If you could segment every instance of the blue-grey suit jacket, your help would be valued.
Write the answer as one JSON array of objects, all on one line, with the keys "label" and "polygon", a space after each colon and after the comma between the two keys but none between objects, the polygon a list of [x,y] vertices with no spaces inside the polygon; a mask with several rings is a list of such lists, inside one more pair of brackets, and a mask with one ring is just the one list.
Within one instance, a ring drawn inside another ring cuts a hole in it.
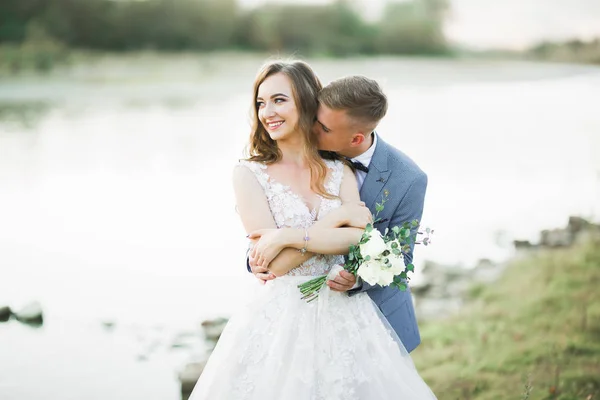
[{"label": "blue-grey suit jacket", "polygon": [[[382,201],[385,189],[389,192],[383,211],[377,216],[384,221],[374,226],[383,233],[388,227],[399,226],[406,222],[416,219],[420,221],[422,216],[427,183],[427,176],[409,157],[397,149],[389,145],[378,136],[377,143],[366,177],[360,192],[361,199],[375,216],[375,204]],[[421,342],[410,290],[404,291],[391,287],[372,286],[363,281],[360,287],[349,292],[349,296],[365,290],[379,308],[403,343],[408,352],[415,349]],[[412,262],[413,247],[405,257],[405,264]]]}]

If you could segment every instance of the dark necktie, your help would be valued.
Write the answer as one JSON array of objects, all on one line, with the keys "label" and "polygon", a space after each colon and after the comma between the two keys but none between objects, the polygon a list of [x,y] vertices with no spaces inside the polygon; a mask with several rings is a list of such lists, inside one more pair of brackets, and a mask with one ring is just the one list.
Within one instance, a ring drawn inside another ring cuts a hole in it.
[{"label": "dark necktie", "polygon": [[363,164],[362,163],[357,161],[349,160],[355,170],[358,170],[368,173],[369,171],[368,167]]}]

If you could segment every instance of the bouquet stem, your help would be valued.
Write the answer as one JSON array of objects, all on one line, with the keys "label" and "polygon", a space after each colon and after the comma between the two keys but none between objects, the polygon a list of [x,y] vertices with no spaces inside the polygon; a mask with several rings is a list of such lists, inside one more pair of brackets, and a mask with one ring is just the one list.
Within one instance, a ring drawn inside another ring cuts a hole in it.
[{"label": "bouquet stem", "polygon": [[318,293],[325,283],[326,279],[327,279],[327,275],[323,275],[312,279],[306,282],[299,285],[298,286],[302,295],[303,295],[302,299],[310,302],[314,300],[318,297]]}]

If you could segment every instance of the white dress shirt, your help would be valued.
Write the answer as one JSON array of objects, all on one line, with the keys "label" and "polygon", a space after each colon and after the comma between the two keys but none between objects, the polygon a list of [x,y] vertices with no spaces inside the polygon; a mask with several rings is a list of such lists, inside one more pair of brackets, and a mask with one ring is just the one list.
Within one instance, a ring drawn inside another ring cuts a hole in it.
[{"label": "white dress shirt", "polygon": [[[351,159],[351,161],[359,162],[368,167],[374,154],[377,142],[377,135],[373,132],[373,142],[369,149],[360,155],[356,157]],[[366,172],[357,169],[355,171],[355,175],[358,185],[359,192],[361,189],[367,174]]]}]

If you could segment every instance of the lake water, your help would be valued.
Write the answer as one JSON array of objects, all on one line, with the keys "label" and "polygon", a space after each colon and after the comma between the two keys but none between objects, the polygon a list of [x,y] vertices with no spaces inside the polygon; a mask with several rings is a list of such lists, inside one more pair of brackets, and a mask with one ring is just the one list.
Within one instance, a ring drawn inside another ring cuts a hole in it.
[{"label": "lake water", "polygon": [[[178,399],[177,370],[189,358],[203,349],[171,347],[180,332],[196,332],[202,319],[229,314],[253,280],[244,272],[245,235],[235,212],[231,184],[231,170],[242,153],[249,130],[248,119],[252,81],[262,59],[252,56],[180,57],[163,60],[151,55],[131,60],[105,59],[42,78],[23,78],[0,81],[0,302],[16,309],[33,300],[41,301],[47,322],[37,330],[13,321],[0,324],[0,399]],[[406,152],[428,173],[429,181],[423,223],[436,229],[433,246],[416,250],[416,269],[426,260],[471,266],[481,257],[500,261],[510,256],[512,238],[536,240],[540,229],[565,225],[569,214],[597,219],[600,214],[600,68],[582,66],[515,62],[377,58],[310,62],[324,82],[346,74],[362,74],[379,79],[389,97],[390,110],[378,131],[385,140]],[[107,321],[115,324],[112,329],[102,326]]]}]

